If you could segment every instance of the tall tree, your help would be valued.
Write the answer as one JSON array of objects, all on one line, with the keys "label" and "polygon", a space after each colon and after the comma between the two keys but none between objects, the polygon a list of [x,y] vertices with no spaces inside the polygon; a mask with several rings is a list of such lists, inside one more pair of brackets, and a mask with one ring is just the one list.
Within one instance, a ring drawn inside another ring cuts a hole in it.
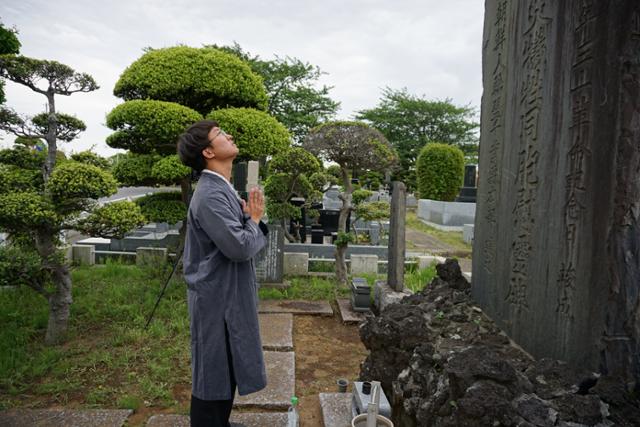
[{"label": "tall tree", "polygon": [[[68,266],[59,249],[61,243],[58,236],[62,230],[75,229],[101,236],[121,236],[130,229],[143,223],[143,218],[138,208],[130,202],[119,202],[96,208],[95,199],[113,194],[117,191],[116,180],[108,173],[95,166],[75,161],[66,161],[58,164],[58,143],[72,141],[85,127],[84,122],[74,117],[56,111],[56,96],[93,91],[99,87],[91,76],[54,61],[40,60],[14,55],[0,55],[0,77],[10,80],[46,97],[47,101],[47,112],[29,118],[23,117],[7,107],[0,107],[0,129],[19,137],[45,140],[47,150],[41,154],[24,145],[18,145],[12,150],[5,150],[0,157],[0,182],[4,187],[0,193],[0,230],[9,233],[12,242],[19,242],[25,252],[33,251],[38,264],[38,274],[33,275],[33,264],[20,276],[23,282],[45,297],[49,303],[49,319],[45,339],[46,344],[54,344],[63,341],[66,333],[72,300],[72,282]],[[84,219],[79,218],[81,211],[90,213]]]},{"label": "tall tree", "polygon": [[294,57],[286,56],[282,58],[277,56],[272,60],[264,60],[243,50],[237,42],[232,46],[223,46],[218,48],[236,55],[249,64],[254,72],[262,76],[269,100],[268,105],[268,112],[289,129],[296,143],[301,143],[308,131],[312,128],[335,117],[341,104],[330,98],[329,93],[332,87],[324,85],[317,85],[319,80],[325,73],[318,67]]},{"label": "tall tree", "polygon": [[359,111],[356,116],[357,120],[363,120],[382,132],[389,140],[397,151],[400,159],[400,167],[394,179],[403,180],[409,189],[416,189],[415,163],[421,149],[428,143],[435,142],[456,145],[460,147],[470,160],[477,157],[477,151],[479,123],[475,121],[475,110],[468,106],[455,106],[450,99],[434,101],[408,93],[407,89],[396,90],[389,88],[385,88],[377,107]]},{"label": "tall tree", "polygon": [[347,274],[345,256],[348,245],[352,238],[346,229],[347,216],[352,211],[352,198],[353,188],[349,174],[352,170],[361,170],[384,171],[394,167],[397,161],[397,154],[384,135],[377,130],[364,123],[358,122],[329,122],[312,129],[305,139],[304,147],[312,153],[318,156],[323,160],[335,162],[340,166],[343,190],[339,196],[342,201],[338,224],[339,235],[336,244],[336,274],[340,285],[347,286]]}]

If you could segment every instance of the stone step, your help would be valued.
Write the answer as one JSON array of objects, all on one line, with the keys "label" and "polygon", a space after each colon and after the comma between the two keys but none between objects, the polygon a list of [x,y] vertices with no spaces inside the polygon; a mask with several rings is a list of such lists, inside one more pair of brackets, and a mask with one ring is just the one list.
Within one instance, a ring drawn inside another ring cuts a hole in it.
[{"label": "stone step", "polygon": [[351,304],[351,300],[346,298],[340,298],[336,300],[338,307],[343,323],[348,324],[358,323],[362,322],[365,318],[365,312],[358,312],[354,311]]},{"label": "stone step", "polygon": [[323,417],[324,427],[345,427],[351,425],[352,415],[351,405],[352,397],[352,393],[320,393],[319,398]]},{"label": "stone step", "polygon": [[289,407],[291,397],[295,395],[295,357],[294,352],[277,352],[265,351],[264,355],[267,377],[267,387],[261,391],[244,396],[235,395],[234,407],[243,408],[286,409]]},{"label": "stone step", "polygon": [[293,315],[290,313],[260,313],[259,317],[260,333],[262,341],[262,346],[264,350],[275,351],[293,351],[292,329],[293,325]]},{"label": "stone step", "polygon": [[7,427],[95,427],[122,427],[127,419],[133,412],[132,410],[103,410],[99,409],[91,410],[42,409],[20,409],[18,408],[0,412],[0,426]]},{"label": "stone step", "polygon": [[333,310],[329,302],[324,300],[318,301],[294,300],[261,300],[259,303],[259,313],[286,313],[310,315],[333,316]]},{"label": "stone step", "polygon": [[[230,419],[231,423],[231,427],[235,427],[237,422],[246,427],[287,427],[287,413],[270,413],[248,412],[240,412],[232,411]],[[159,414],[151,417],[147,422],[146,427],[190,427],[190,420],[189,416],[185,415]]]}]

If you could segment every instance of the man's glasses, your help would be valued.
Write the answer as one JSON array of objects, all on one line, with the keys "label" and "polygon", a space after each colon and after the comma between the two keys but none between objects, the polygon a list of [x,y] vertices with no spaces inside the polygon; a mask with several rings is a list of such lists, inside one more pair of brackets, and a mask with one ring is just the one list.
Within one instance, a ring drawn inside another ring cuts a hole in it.
[{"label": "man's glasses", "polygon": [[229,135],[226,132],[221,129],[219,129],[219,132],[210,140],[209,141],[210,143],[214,143],[213,142],[218,136],[223,135],[221,136],[226,137]]}]

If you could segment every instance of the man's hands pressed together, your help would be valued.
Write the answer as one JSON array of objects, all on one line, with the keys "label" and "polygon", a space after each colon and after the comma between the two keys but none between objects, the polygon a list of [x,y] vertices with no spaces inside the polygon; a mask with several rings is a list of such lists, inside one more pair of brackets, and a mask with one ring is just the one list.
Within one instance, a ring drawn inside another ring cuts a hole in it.
[{"label": "man's hands pressed together", "polygon": [[242,204],[244,213],[248,214],[255,223],[258,225],[264,214],[264,196],[262,192],[258,187],[255,187],[250,190],[249,195],[249,201],[248,205],[243,199]]}]

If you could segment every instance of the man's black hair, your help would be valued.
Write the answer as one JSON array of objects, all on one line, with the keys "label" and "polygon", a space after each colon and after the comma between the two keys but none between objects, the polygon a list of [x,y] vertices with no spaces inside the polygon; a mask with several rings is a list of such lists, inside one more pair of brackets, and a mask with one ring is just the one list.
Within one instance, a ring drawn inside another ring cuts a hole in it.
[{"label": "man's black hair", "polygon": [[177,149],[178,155],[183,164],[191,168],[199,173],[206,167],[206,161],[202,153],[205,148],[210,145],[209,133],[213,127],[219,127],[217,121],[207,120],[201,120],[188,127],[185,132],[178,137]]}]

